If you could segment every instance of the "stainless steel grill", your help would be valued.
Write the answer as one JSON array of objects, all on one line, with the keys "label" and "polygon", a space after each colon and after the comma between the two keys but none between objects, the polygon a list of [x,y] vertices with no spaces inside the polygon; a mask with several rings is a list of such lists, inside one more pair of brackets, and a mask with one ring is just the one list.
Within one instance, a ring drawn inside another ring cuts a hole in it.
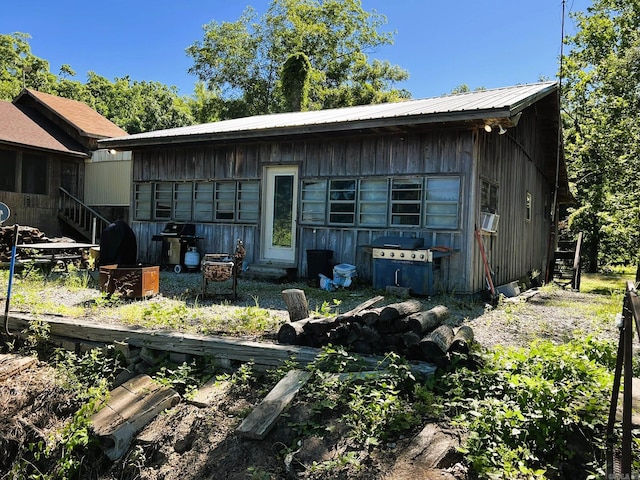
[{"label": "stainless steel grill", "polygon": [[373,270],[373,288],[381,289],[392,286],[409,288],[411,293],[417,295],[435,295],[434,276],[434,256],[432,250],[424,247],[424,239],[420,238],[386,236],[375,239],[372,244]]}]

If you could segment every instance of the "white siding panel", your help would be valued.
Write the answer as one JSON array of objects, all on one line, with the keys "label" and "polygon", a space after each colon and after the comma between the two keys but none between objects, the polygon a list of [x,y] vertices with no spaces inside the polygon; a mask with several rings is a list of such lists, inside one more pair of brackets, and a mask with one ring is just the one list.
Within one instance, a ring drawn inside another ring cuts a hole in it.
[{"label": "white siding panel", "polygon": [[90,206],[129,206],[130,200],[131,176],[131,161],[102,161],[100,162],[87,162],[85,165],[85,190],[84,195],[85,203]]}]

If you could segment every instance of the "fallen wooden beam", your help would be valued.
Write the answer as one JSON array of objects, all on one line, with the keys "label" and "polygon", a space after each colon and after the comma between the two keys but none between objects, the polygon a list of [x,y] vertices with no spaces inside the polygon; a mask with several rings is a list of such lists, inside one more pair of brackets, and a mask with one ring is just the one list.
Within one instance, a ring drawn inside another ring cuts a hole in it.
[{"label": "fallen wooden beam", "polygon": [[[176,352],[242,362],[252,362],[258,367],[278,367],[285,361],[292,359],[301,366],[312,363],[322,351],[317,348],[251,341],[227,337],[198,335],[169,331],[152,330],[115,324],[100,324],[81,320],[39,315],[36,320],[48,323],[51,335],[76,339],[80,339],[111,344],[115,342],[124,342],[134,347],[143,347],[168,352]],[[22,330],[26,329],[35,318],[27,315],[10,314],[9,319],[9,330],[17,334]],[[419,362],[411,365],[411,371],[422,377],[432,375],[436,368],[432,363]],[[364,368],[377,368],[384,359],[378,356],[365,356],[361,358]]]},{"label": "fallen wooden beam", "polygon": [[134,436],[161,412],[179,403],[180,397],[177,392],[154,381],[148,375],[139,375],[113,390],[109,395],[109,399],[105,406],[91,417],[92,430],[99,440],[106,455],[112,460],[118,460],[128,449]]},{"label": "fallen wooden beam", "polygon": [[15,375],[24,370],[29,368],[37,362],[37,358],[33,357],[28,357],[12,354],[2,354],[0,357],[0,382]]},{"label": "fallen wooden beam", "polygon": [[267,435],[277,420],[280,414],[288,405],[293,399],[301,387],[306,383],[310,376],[311,372],[300,370],[290,370],[278,383],[261,402],[244,420],[236,431],[241,435],[249,438],[261,440]]}]

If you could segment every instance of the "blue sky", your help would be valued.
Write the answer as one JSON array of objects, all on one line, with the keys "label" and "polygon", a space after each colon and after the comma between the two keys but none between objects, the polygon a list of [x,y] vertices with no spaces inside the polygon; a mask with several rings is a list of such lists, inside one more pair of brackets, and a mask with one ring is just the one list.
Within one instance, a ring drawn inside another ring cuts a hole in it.
[{"label": "blue sky", "polygon": [[[414,98],[423,98],[445,94],[463,83],[472,88],[493,88],[556,78],[561,45],[562,0],[361,0],[365,10],[375,10],[387,17],[386,31],[397,31],[394,44],[371,53],[371,57],[387,60],[409,71],[410,79],[399,86],[410,91]],[[134,80],[156,81],[178,87],[180,94],[190,95],[197,78],[186,72],[193,62],[185,53],[186,47],[203,38],[203,25],[213,20],[220,22],[237,20],[246,5],[252,5],[260,14],[266,10],[270,0],[106,0],[100,1],[58,0],[6,1],[0,12],[0,33],[24,32],[31,35],[30,43],[33,54],[50,62],[51,71],[57,74],[62,64],[69,64],[77,73],[76,80],[85,81],[87,72],[92,71],[110,80],[127,75]],[[565,33],[574,33],[575,27],[568,15],[568,11],[585,11],[591,0],[566,0]]]}]

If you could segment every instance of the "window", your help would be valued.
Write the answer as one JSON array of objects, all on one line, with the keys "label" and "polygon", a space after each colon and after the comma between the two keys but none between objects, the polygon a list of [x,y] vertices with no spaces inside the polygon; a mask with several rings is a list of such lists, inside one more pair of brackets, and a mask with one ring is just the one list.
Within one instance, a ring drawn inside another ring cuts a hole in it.
[{"label": "window", "polygon": [[532,218],[532,196],[530,192],[526,192],[526,222],[530,222]]},{"label": "window", "polygon": [[0,190],[14,192],[16,191],[16,152],[5,150],[0,150],[0,171],[2,171],[2,175],[0,175]]},{"label": "window", "polygon": [[189,182],[174,183],[173,204],[173,219],[181,221],[190,221],[192,217],[192,206],[193,184]]},{"label": "window", "polygon": [[481,212],[496,213],[497,207],[497,191],[498,189],[497,185],[488,182],[483,180],[481,184]]},{"label": "window", "polygon": [[326,180],[306,180],[302,182],[301,201],[301,218],[303,223],[314,224],[322,224],[325,222],[326,202],[326,192],[327,184]]},{"label": "window", "polygon": [[151,220],[152,191],[152,184],[148,183],[137,183],[134,188],[134,215],[136,219],[143,220]]},{"label": "window", "polygon": [[207,222],[212,222],[213,218],[213,198],[214,184],[211,182],[194,182],[194,198],[193,217],[194,221]]},{"label": "window", "polygon": [[426,180],[426,216],[425,226],[431,228],[458,228],[458,220],[460,193],[460,177],[450,177],[434,178],[428,177]]},{"label": "window", "polygon": [[350,180],[331,180],[329,192],[329,223],[336,224],[348,224],[350,225],[355,223],[356,201],[356,179]]},{"label": "window", "polygon": [[215,220],[226,220],[231,221],[234,219],[235,203],[235,182],[216,182],[215,187],[215,199],[214,203],[215,211]]},{"label": "window", "polygon": [[391,188],[391,225],[396,226],[419,226],[421,218],[422,196],[422,190],[423,178],[411,178],[409,179],[392,179]]},{"label": "window", "polygon": [[384,178],[382,179],[364,179],[360,181],[359,198],[359,224],[370,226],[387,226],[388,212],[387,208],[388,202],[388,180]]},{"label": "window", "polygon": [[165,220],[170,220],[172,217],[172,193],[173,195],[172,183],[166,182],[159,183],[155,183],[154,206],[154,219]]},{"label": "window", "polygon": [[29,154],[23,154],[22,165],[22,193],[37,194],[47,194],[47,160],[44,156]]},{"label": "window", "polygon": [[242,222],[257,222],[259,218],[259,181],[245,181],[243,182],[238,182],[238,191],[237,195],[238,201],[238,220]]}]

